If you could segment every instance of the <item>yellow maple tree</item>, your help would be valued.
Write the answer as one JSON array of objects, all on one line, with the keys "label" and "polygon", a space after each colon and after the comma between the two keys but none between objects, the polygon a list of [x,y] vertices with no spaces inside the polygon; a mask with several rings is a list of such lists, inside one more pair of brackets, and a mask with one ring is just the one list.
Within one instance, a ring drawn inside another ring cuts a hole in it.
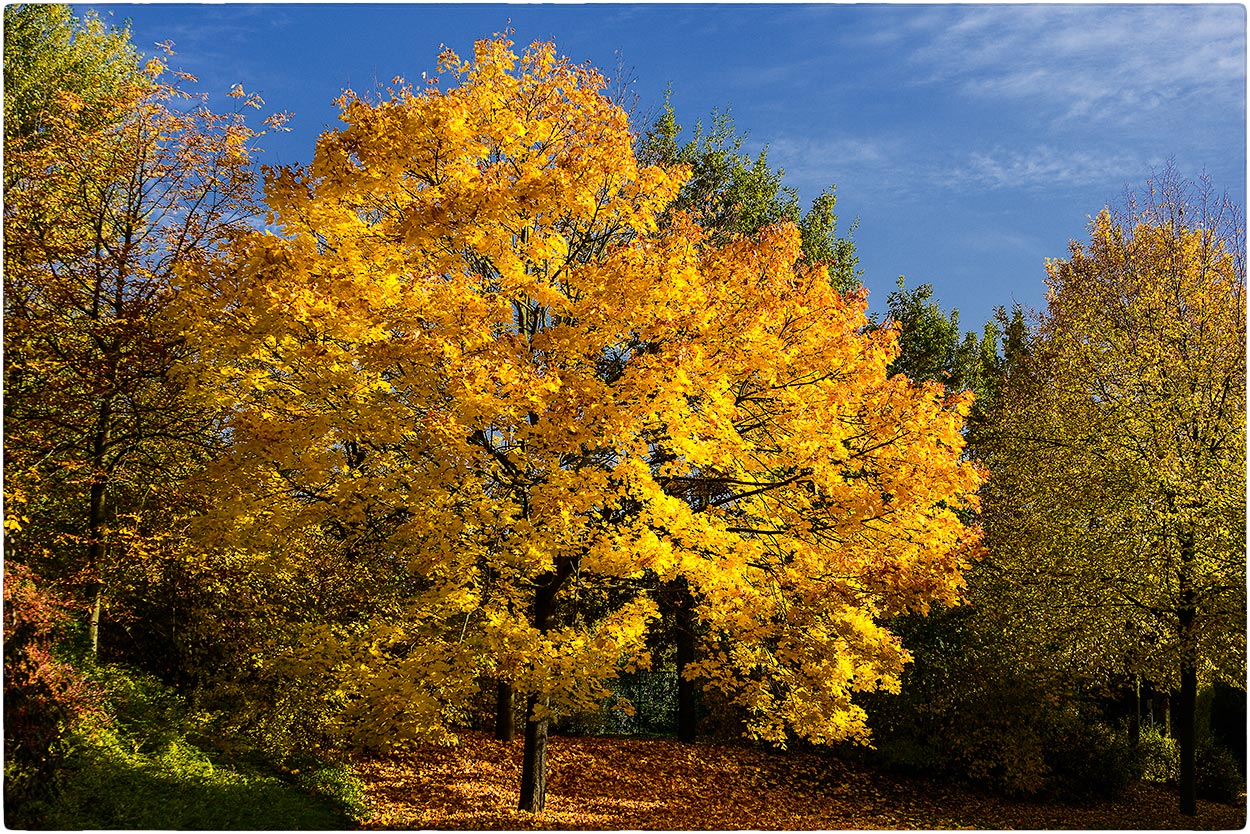
[{"label": "yellow maple tree", "polygon": [[645,638],[657,615],[651,587],[684,576],[709,634],[709,650],[689,674],[729,693],[746,710],[752,735],[782,742],[790,731],[817,741],[867,737],[853,691],[896,686],[906,653],[879,618],[957,597],[961,567],[980,536],[956,512],[974,506],[980,474],[961,454],[966,398],[885,373],[897,350],[892,329],[868,331],[864,294],[839,295],[824,268],[804,261],[797,229],[786,223],[727,243],[711,242],[688,218],[656,223],[686,177],[685,169],[639,165],[626,114],[605,96],[602,76],[537,42],[518,57],[506,37],[478,42],[471,63],[444,51],[439,74],[419,90],[400,83],[378,102],[347,94],[340,101],[345,128],[323,134],[309,167],[270,171],[265,192],[273,231],[242,235],[230,256],[186,274],[183,297],[207,395],[225,409],[233,448],[217,465],[218,509],[202,526],[208,545],[289,560],[312,531],[327,531],[412,579],[407,611],[350,633],[327,633],[305,654],[309,665],[342,681],[343,721],[369,743],[444,737],[480,676],[503,680],[526,698],[526,741],[520,805],[535,812],[544,806],[546,729],[551,716],[598,706],[616,674],[649,664]]}]

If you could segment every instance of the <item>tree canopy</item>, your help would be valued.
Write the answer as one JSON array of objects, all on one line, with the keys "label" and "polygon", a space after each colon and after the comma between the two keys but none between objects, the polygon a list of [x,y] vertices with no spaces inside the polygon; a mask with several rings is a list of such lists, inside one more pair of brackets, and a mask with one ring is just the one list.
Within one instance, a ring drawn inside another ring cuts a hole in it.
[{"label": "tree canopy", "polygon": [[[986,445],[993,477],[986,491],[986,518],[997,583],[986,592],[1035,614],[1017,621],[1041,658],[1058,649],[1070,669],[1091,678],[1130,673],[1181,691],[1191,737],[1181,736],[1183,756],[1193,756],[1192,700],[1199,675],[1241,680],[1245,673],[1245,278],[1243,229],[1232,205],[1171,177],[1153,183],[1148,199],[1130,202],[1124,213],[1101,212],[1091,223],[1089,245],[1073,244],[1069,259],[1048,262],[1048,308],[1036,325],[1023,366],[1009,378]],[[1192,758],[1186,800],[1193,808]]]},{"label": "tree canopy", "polygon": [[355,702],[358,718],[392,739],[443,732],[448,712],[479,673],[504,679],[529,698],[529,723],[602,699],[607,679],[648,661],[642,639],[656,612],[644,577],[687,577],[719,649],[697,663],[697,673],[747,709],[753,735],[781,742],[789,729],[817,742],[866,736],[852,690],[894,685],[907,655],[876,617],[954,598],[961,567],[979,538],[954,512],[973,503],[980,475],[960,454],[968,398],[885,374],[897,351],[893,329],[867,333],[864,296],[837,293],[824,266],[806,263],[798,228],[787,222],[718,245],[682,214],[657,222],[687,175],[683,168],[637,164],[625,114],[602,96],[602,78],[538,43],[517,58],[506,40],[479,42],[473,63],[444,52],[440,76],[419,92],[403,85],[379,102],[343,97],[345,129],[323,135],[311,167],[272,173],[266,195],[279,234],[249,233],[186,296],[196,316],[198,356],[219,366],[233,447],[218,469],[226,491],[216,529],[274,552],[330,525],[417,579],[408,612],[388,625],[392,648],[370,672],[379,689]]}]

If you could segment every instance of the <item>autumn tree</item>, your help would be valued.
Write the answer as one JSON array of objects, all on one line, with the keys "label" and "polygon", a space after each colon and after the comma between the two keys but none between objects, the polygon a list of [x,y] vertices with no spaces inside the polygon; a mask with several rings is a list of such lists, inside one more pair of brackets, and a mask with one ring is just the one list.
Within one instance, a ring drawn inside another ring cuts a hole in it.
[{"label": "autumn tree", "polygon": [[250,554],[259,562],[297,558],[302,543],[330,529],[359,553],[413,580],[403,612],[320,634],[298,661],[338,682],[345,730],[370,745],[446,737],[480,676],[506,682],[526,699],[525,748],[520,807],[543,810],[548,723],[552,716],[597,707],[617,674],[649,664],[645,636],[657,618],[653,582],[688,581],[711,648],[690,672],[743,707],[753,736],[783,743],[790,732],[820,742],[867,736],[851,691],[894,686],[906,654],[876,618],[953,597],[964,560],[979,538],[954,512],[974,503],[979,473],[959,457],[967,398],[885,374],[897,350],[892,329],[867,333],[864,295],[837,293],[824,266],[806,262],[799,229],[787,222],[718,245],[682,212],[659,222],[683,184],[685,169],[637,163],[626,114],[604,97],[602,77],[537,43],[518,58],[505,38],[477,43],[472,63],[445,51],[438,76],[419,91],[401,83],[379,102],[344,96],[342,130],[323,134],[310,167],[271,171],[265,193],[277,233],[243,234],[229,255],[187,275],[182,302],[198,355],[222,386],[203,390],[225,409],[233,447],[216,465],[217,507],[201,524],[206,546]]},{"label": "autumn tree", "polygon": [[1245,296],[1244,231],[1236,208],[1204,189],[1193,189],[1169,172],[1122,211],[1103,210],[1091,223],[1089,245],[1073,243],[1069,259],[1048,261],[1048,306],[1031,335],[1025,365],[1010,378],[985,443],[993,475],[986,493],[987,528],[997,585],[986,590],[1001,604],[1025,608],[1029,616],[1012,618],[1018,637],[1087,679],[1133,673],[1167,688],[1178,687],[1182,813],[1195,814],[1195,702],[1199,680],[1215,675],[1240,685],[1245,670]]},{"label": "autumn tree", "polygon": [[43,577],[71,585],[89,608],[90,643],[95,651],[107,588],[144,564],[141,554],[172,540],[168,519],[154,523],[170,502],[170,491],[213,443],[213,427],[207,414],[189,408],[170,370],[183,351],[179,328],[165,318],[175,272],[210,253],[252,210],[251,132],[237,115],[218,115],[180,90],[159,59],[140,65],[123,32],[105,31],[93,17],[80,25],[54,6],[6,7],[6,98],[4,238],[4,431],[6,557],[27,564]]}]

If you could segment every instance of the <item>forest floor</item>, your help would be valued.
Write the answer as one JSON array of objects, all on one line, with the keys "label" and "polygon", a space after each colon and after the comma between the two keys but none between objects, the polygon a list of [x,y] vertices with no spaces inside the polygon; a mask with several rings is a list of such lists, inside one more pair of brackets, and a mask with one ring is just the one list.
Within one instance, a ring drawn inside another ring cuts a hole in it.
[{"label": "forest floor", "polygon": [[873,771],[826,756],[807,753],[773,753],[749,747],[706,744],[683,745],[672,741],[594,737],[552,737],[548,749],[548,789],[545,813],[536,816],[516,810],[522,751],[521,738],[506,746],[486,734],[465,732],[457,748],[431,748],[357,763],[373,811],[363,822],[363,828],[434,829],[605,829],[609,830],[768,829],[796,830],[863,829],[1242,829],[1246,824],[1246,808],[1199,801],[1197,818],[1178,814],[1174,789],[1138,782],[1118,801],[1075,805],[1009,800],[942,783]]}]

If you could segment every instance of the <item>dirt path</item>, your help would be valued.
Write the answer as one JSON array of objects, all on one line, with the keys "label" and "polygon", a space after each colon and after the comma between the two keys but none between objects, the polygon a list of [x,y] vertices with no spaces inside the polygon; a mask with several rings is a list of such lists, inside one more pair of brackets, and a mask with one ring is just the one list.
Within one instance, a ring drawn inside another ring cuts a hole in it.
[{"label": "dirt path", "polygon": [[984,796],[955,787],[854,769],[836,760],[811,754],[772,754],[755,749],[714,745],[681,745],[671,741],[553,737],[550,749],[547,812],[536,816],[514,810],[520,777],[521,741],[506,746],[481,733],[464,733],[459,748],[427,748],[413,753],[363,761],[358,765],[375,811],[366,828],[433,829],[667,829],[1005,829],[1241,829],[1246,823],[1246,808],[1200,802],[1196,819],[1179,815],[1174,793],[1157,785],[1139,784],[1118,801],[1084,806],[1024,803]]}]

